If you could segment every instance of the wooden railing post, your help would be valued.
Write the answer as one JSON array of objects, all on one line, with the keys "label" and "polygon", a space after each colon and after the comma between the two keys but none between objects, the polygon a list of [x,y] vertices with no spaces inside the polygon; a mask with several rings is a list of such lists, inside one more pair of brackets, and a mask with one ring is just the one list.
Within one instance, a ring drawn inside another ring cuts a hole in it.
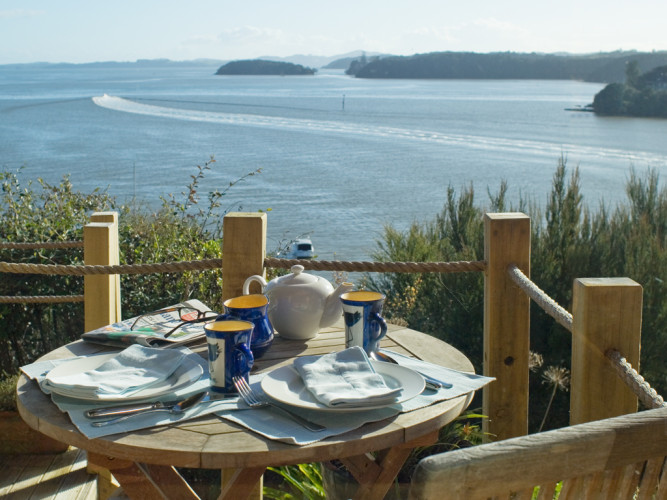
[{"label": "wooden railing post", "polygon": [[[119,275],[102,274],[104,275],[84,275],[84,328],[86,332],[121,320],[120,289],[120,279]],[[91,222],[84,227],[84,264],[89,265],[119,265],[118,215],[114,212],[100,212],[91,215]]]},{"label": "wooden railing post", "polygon": [[508,273],[508,265],[515,264],[528,278],[530,274],[530,241],[531,235],[530,218],[522,213],[485,214],[485,259],[486,263],[484,295],[484,374],[497,378],[483,392],[483,412],[487,417],[483,429],[494,436],[494,441],[528,434],[528,406],[530,329],[529,298],[512,280]]},{"label": "wooden railing post", "polygon": [[[84,275],[84,330],[88,331],[122,320],[120,296],[120,274],[104,274],[102,275]],[[96,212],[91,215],[89,224],[84,227],[84,265],[116,265],[120,263],[119,256],[118,218],[117,212]],[[87,468],[88,474],[98,474],[97,485],[99,498],[106,498],[118,488],[118,484],[109,471],[89,458]]]},{"label": "wooden railing post", "polygon": [[255,212],[251,213],[237,213],[225,214],[223,222],[223,240],[222,244],[223,262],[223,287],[222,292],[223,300],[241,295],[244,281],[251,275],[258,275],[265,276],[264,261],[266,254],[266,243],[267,217],[266,213]]},{"label": "wooden railing post", "polygon": [[573,291],[573,309],[571,395],[570,421],[571,425],[637,412],[638,398],[616,373],[605,354],[608,349],[617,349],[635,369],[639,371],[639,361],[641,338],[642,286],[628,278],[588,278],[575,280]]}]

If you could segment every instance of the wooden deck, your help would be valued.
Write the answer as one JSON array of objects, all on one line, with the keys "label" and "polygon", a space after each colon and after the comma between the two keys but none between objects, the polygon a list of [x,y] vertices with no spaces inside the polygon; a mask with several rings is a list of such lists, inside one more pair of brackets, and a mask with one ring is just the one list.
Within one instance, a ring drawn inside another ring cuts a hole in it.
[{"label": "wooden deck", "polygon": [[86,452],[77,448],[71,447],[66,452],[57,454],[27,455],[0,455],[0,498],[8,500],[48,499],[63,500],[97,500],[97,476],[86,472]]}]

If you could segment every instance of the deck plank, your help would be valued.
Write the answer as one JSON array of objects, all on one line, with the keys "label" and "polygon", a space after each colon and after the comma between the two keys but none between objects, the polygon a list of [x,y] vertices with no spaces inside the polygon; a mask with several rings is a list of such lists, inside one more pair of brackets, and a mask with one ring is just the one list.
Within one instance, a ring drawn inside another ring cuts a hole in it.
[{"label": "deck plank", "polygon": [[86,451],[71,447],[68,451],[59,454],[45,455],[8,455],[0,456],[0,498],[9,500],[18,499],[22,500],[37,499],[68,500],[76,499],[83,500],[92,500],[97,498],[97,489],[96,476],[86,473]]}]

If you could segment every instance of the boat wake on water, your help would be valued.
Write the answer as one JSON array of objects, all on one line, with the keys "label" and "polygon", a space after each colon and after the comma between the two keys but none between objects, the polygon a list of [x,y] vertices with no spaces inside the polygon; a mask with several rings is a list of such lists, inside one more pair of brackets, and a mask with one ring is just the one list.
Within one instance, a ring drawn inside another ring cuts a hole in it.
[{"label": "boat wake on water", "polygon": [[91,98],[98,106],[116,111],[170,119],[220,124],[234,126],[257,127],[315,133],[343,135],[352,135],[356,137],[374,137],[471,148],[510,152],[530,152],[537,155],[551,157],[567,153],[574,153],[587,156],[597,156],[641,162],[664,162],[666,157],[643,152],[631,152],[609,148],[599,148],[568,144],[560,144],[538,141],[435,132],[364,124],[355,124],[325,120],[303,119],[247,114],[204,111],[145,104],[121,97],[105,95]]}]

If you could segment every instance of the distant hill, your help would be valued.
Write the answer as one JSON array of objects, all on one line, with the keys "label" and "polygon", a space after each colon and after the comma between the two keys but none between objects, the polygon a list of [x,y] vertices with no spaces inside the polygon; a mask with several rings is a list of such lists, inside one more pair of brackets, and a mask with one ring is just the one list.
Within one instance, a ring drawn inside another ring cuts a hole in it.
[{"label": "distant hill", "polygon": [[375,57],[391,57],[387,54],[373,53],[367,53],[359,51],[353,55],[349,55],[337,59],[324,66],[323,65],[323,69],[340,69],[347,70],[354,61],[359,60],[365,56],[368,58]]},{"label": "distant hill", "polygon": [[375,59],[369,58],[368,63],[355,69],[354,74],[359,78],[428,78],[451,79],[567,79],[606,83],[623,81],[627,62],[637,61],[642,70],[647,71],[659,66],[667,65],[667,51],[646,53],[632,52],[618,52],[580,55],[500,52],[496,53],[438,52],[408,56],[394,56]]},{"label": "distant hill", "polygon": [[[298,54],[286,57],[270,56],[262,56],[257,59],[286,62],[290,62],[314,68],[337,69],[347,69],[350,61],[361,56],[365,51],[360,50],[350,52],[333,56],[323,56]],[[332,68],[330,65],[339,60],[343,60],[344,59],[348,59],[348,65]]]},{"label": "distant hill", "polygon": [[232,61],[222,66],[217,70],[216,75],[282,75],[286,76],[301,75],[314,75],[317,70],[288,62],[269,61],[256,59],[257,60],[248,60]]},{"label": "distant hill", "polygon": [[19,68],[19,67],[46,68],[53,68],[62,67],[67,68],[71,67],[76,68],[101,68],[105,67],[112,68],[137,67],[171,67],[175,68],[184,67],[201,67],[212,66],[217,67],[227,62],[223,60],[201,58],[192,60],[177,61],[166,59],[140,59],[136,61],[104,61],[80,63],[59,62],[57,63],[46,62],[20,63],[9,64],[0,66],[5,68],[14,67]]}]

